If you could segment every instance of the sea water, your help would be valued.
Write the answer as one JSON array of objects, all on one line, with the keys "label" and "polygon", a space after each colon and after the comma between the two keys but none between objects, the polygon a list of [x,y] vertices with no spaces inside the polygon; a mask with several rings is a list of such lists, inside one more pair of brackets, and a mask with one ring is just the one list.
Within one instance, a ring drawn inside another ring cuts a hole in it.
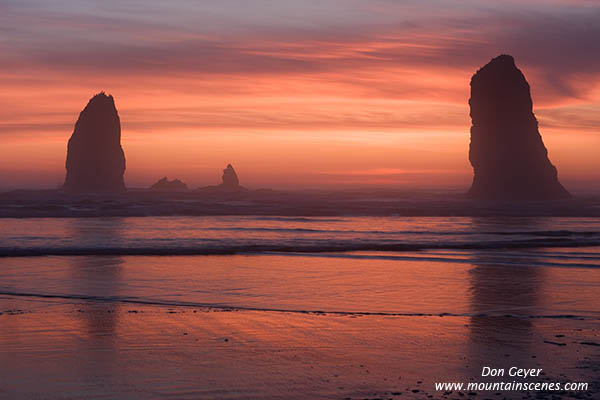
[{"label": "sea water", "polygon": [[321,217],[223,216],[214,217],[47,218],[3,219],[0,228],[0,294],[8,298],[43,298],[66,302],[87,301],[229,308],[299,312],[319,312],[406,315],[507,315],[534,317],[600,317],[600,218],[534,217]]}]

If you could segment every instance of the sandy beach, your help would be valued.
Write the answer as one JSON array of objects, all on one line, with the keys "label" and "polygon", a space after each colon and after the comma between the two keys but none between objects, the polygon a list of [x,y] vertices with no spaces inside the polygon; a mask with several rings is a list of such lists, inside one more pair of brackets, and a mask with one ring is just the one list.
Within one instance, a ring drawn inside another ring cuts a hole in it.
[{"label": "sandy beach", "polygon": [[[600,322],[597,305],[599,274],[593,260],[594,249],[549,249],[515,253],[505,251],[388,253],[143,257],[139,256],[3,257],[2,279],[3,289],[0,299],[0,394],[6,399],[135,399],[156,398],[189,399],[447,399],[594,398],[599,390]],[[510,382],[588,383],[587,391],[496,391],[436,390],[436,382]],[[542,368],[540,376],[526,378],[508,377],[510,367],[527,369]],[[483,367],[506,368],[505,377],[481,377]]]},{"label": "sandy beach", "polygon": [[[393,316],[270,312],[89,302],[64,303],[51,300],[14,299],[3,297],[1,301],[0,330],[2,383],[0,389],[3,398],[71,399],[75,398],[104,399],[170,398],[177,399],[339,399],[464,398],[475,394],[467,391],[457,392],[435,391],[434,382],[498,381],[480,377],[482,366],[543,368],[543,375],[533,381],[586,382],[598,389],[600,342],[598,321],[571,319],[525,319],[505,317]],[[478,394],[476,398],[593,398],[591,392],[550,393],[489,392]]]}]

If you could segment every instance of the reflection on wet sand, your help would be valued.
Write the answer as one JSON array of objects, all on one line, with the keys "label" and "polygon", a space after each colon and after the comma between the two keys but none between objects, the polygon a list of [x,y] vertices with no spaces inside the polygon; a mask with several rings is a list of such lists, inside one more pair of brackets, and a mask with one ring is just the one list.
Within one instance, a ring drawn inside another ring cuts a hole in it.
[{"label": "reflection on wet sand", "polygon": [[[70,271],[72,288],[69,293],[95,294],[107,298],[120,296],[121,277],[124,266],[124,258],[117,256],[102,256],[98,257],[74,257],[69,260],[71,266]],[[82,304],[80,311],[82,319],[86,325],[87,336],[111,337],[115,335],[118,322],[119,301],[112,302],[89,302]],[[119,218],[111,218],[100,224],[92,224],[88,221],[77,219],[71,220],[69,225],[70,237],[76,238],[93,236],[110,238],[118,241],[125,226],[124,221]]]},{"label": "reflection on wet sand", "polygon": [[[75,343],[77,350],[74,360],[83,360],[89,365],[85,371],[75,367],[72,376],[79,376],[82,381],[89,380],[90,370],[98,377],[103,376],[106,384],[110,383],[110,377],[116,375],[119,354],[118,343],[118,329],[121,316],[120,304],[116,301],[88,301],[78,305],[78,311],[73,318],[75,325],[73,331],[79,335],[81,340]],[[122,275],[124,261],[122,257],[114,256],[86,257],[74,257],[69,260],[70,271],[69,272],[71,286],[69,293],[94,294],[107,298],[117,298],[121,295]],[[98,225],[76,219],[70,223],[71,237],[85,237],[90,235],[90,230],[94,230],[93,234],[118,240],[124,227],[123,221],[119,219],[110,219],[108,223]]]},{"label": "reflection on wet sand", "polygon": [[[470,317],[469,330],[470,341],[469,350],[473,357],[489,360],[489,366],[496,368],[504,368],[512,366],[533,367],[536,360],[531,357],[536,355],[538,342],[534,320],[530,316],[538,315],[543,304],[542,298],[545,270],[534,265],[540,261],[532,258],[507,257],[505,252],[483,251],[475,251],[472,255],[473,268],[469,271],[470,281],[470,305],[472,316]],[[495,220],[486,219],[484,223],[474,220],[473,225],[475,229],[487,230],[494,229],[518,231],[529,229],[536,224],[536,220],[528,219],[506,222],[501,219]]]},{"label": "reflection on wet sand", "polygon": [[[70,260],[72,271],[73,281],[78,286],[73,288],[73,293],[94,293],[101,292],[104,298],[116,297],[120,296],[119,283],[124,261],[121,257],[108,256],[104,257],[76,257]],[[118,301],[110,301],[102,302],[90,301],[82,304],[80,311],[81,317],[85,322],[88,335],[101,336],[109,336],[114,335],[117,328],[120,305]]]}]

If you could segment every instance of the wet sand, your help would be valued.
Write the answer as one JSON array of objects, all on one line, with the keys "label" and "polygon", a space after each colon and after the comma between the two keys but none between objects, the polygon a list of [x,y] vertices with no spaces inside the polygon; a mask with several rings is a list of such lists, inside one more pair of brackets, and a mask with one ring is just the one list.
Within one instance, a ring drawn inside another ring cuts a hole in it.
[{"label": "wet sand", "polygon": [[492,398],[527,398],[524,392],[448,392],[434,390],[436,381],[498,381],[498,378],[480,378],[482,366],[503,367],[543,368],[543,375],[525,381],[588,382],[591,388],[585,392],[530,393],[533,398],[594,398],[599,389],[600,363],[600,325],[596,319],[432,316],[335,315],[324,313],[289,313],[189,307],[147,306],[120,303],[64,301],[9,296],[0,298],[0,357],[0,397],[7,399],[43,398],[132,399],[150,398],[183,399],[311,399]]},{"label": "wet sand", "polygon": [[[556,248],[536,249],[295,254],[270,253],[227,256],[153,256],[3,257],[0,273],[0,399],[446,399],[597,398],[600,392],[600,283],[599,248],[591,247],[578,249]],[[587,391],[551,392],[436,390],[437,382],[513,382],[587,382]],[[79,228],[63,236],[85,242],[101,234],[122,239],[141,235],[76,221]],[[481,377],[482,368],[543,368],[543,375],[531,378]],[[33,233],[22,241],[49,240]],[[55,234],[61,245],[63,235]],[[372,229],[382,229],[374,221]]]}]

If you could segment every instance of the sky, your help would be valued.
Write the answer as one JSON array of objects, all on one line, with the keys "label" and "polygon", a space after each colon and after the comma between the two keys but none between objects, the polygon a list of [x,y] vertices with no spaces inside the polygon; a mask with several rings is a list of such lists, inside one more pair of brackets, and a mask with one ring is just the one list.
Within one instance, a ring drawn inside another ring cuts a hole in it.
[{"label": "sky", "polygon": [[0,188],[53,188],[63,184],[67,143],[79,114],[93,95],[101,91],[113,94],[122,124],[122,143],[127,160],[126,185],[144,188],[164,176],[182,179],[194,188],[218,183],[224,166],[232,162],[243,185],[253,188],[387,187],[391,188],[438,187],[468,188],[473,174],[468,158],[470,120],[468,102],[470,77],[498,54],[511,54],[529,82],[542,136],[563,185],[574,192],[600,186],[600,1],[535,0],[531,1],[429,0],[232,0],[204,1],[122,0],[118,1],[60,0],[0,0]]}]

